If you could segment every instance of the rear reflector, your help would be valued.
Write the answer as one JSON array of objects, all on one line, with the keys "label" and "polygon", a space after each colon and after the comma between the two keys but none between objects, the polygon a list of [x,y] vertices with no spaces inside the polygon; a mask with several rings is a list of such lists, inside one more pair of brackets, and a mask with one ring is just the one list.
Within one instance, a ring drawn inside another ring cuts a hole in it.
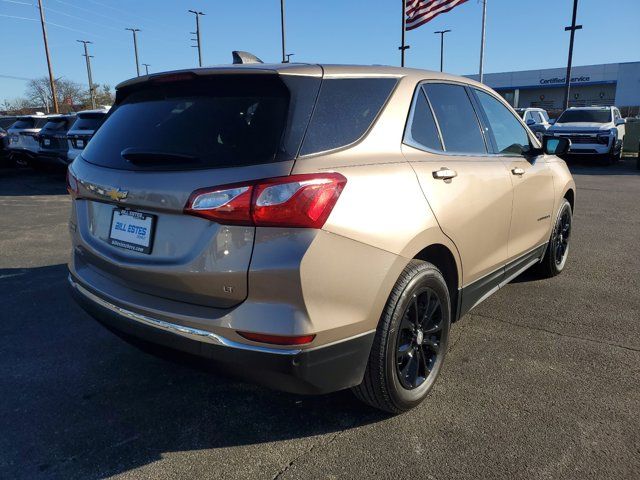
[{"label": "rear reflector", "polygon": [[345,177],[338,173],[292,175],[239,184],[233,184],[196,190],[190,197],[184,210],[188,214],[202,217],[223,224],[258,226],[315,228],[322,228],[338,199],[347,181]]},{"label": "rear reflector", "polygon": [[300,345],[307,344],[313,341],[316,335],[292,336],[288,336],[272,335],[237,331],[238,334],[245,338],[256,342],[280,345]]}]

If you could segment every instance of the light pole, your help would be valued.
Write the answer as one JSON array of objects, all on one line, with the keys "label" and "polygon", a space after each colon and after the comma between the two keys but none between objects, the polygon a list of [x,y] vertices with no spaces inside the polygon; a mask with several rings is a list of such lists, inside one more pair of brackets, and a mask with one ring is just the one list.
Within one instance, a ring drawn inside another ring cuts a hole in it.
[{"label": "light pole", "polygon": [[290,63],[290,57],[296,55],[293,53],[289,53],[291,54],[286,54],[286,60],[282,63]]},{"label": "light pole", "polygon": [[134,50],[136,66],[137,76],[140,76],[140,72],[138,55],[137,38],[137,34],[140,30],[141,29],[133,28],[125,28],[125,30],[128,30],[132,32],[133,36],[134,46]]},{"label": "light pole", "polygon": [[38,0],[38,3],[40,15],[42,29],[46,56],[48,68],[49,77],[52,96],[54,109],[54,113],[59,113],[59,108],[58,104],[56,87],[53,72],[48,45],[47,33],[45,23],[44,13],[41,0]]},{"label": "light pole", "polygon": [[96,109],[96,102],[94,85],[92,80],[92,76],[91,63],[90,58],[93,58],[89,54],[87,45],[92,43],[91,41],[77,40],[77,42],[82,43],[84,47],[84,52],[83,56],[85,57],[86,61],[87,72],[89,85],[89,89],[91,101],[92,109]]},{"label": "light pole", "polygon": [[199,11],[193,10],[188,10],[189,12],[194,14],[196,18],[196,32],[191,32],[196,34],[197,47],[198,51],[198,58],[199,66],[202,67],[201,41],[200,27],[199,18],[201,15],[205,15],[204,13]]},{"label": "light pole", "polygon": [[152,65],[145,63],[143,63],[143,66],[145,66],[146,74],[147,75],[149,75],[149,69],[148,67]]},{"label": "light pole", "polygon": [[282,63],[288,63],[289,60],[286,54],[286,46],[285,23],[285,0],[281,0],[281,37],[282,59]]},{"label": "light pole", "polygon": [[570,41],[568,58],[568,62],[566,74],[565,85],[565,90],[564,107],[566,110],[569,106],[570,85],[571,81],[572,60],[573,52],[575,31],[583,28],[582,25],[576,25],[577,10],[578,4],[578,0],[574,0],[573,7],[572,19],[572,23],[570,27],[565,27],[565,31],[570,31]]},{"label": "light pole", "polygon": [[436,31],[435,30],[434,34],[440,34],[441,38],[440,47],[440,71],[443,72],[444,54],[444,35],[447,33],[451,32],[453,30],[447,29],[446,30]]}]

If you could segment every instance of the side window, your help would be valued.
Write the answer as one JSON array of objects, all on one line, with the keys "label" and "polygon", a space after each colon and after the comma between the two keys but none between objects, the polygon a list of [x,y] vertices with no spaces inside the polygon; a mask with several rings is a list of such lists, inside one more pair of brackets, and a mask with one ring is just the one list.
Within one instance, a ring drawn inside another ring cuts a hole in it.
[{"label": "side window", "polygon": [[424,147],[434,150],[442,151],[442,145],[435,121],[432,112],[422,88],[418,88],[412,110],[412,114],[405,133],[405,143],[419,148]]},{"label": "side window", "polygon": [[539,113],[542,115],[542,116],[545,122],[548,122],[549,120],[549,116],[547,112],[545,111]]},{"label": "side window", "polygon": [[617,120],[621,118],[621,114],[620,114],[619,110],[615,109],[614,110],[614,120]]},{"label": "side window", "polygon": [[532,112],[532,117],[535,123],[538,124],[543,123],[543,120],[541,115],[540,112]]},{"label": "side window", "polygon": [[521,155],[529,149],[529,137],[526,130],[511,112],[500,102],[492,96],[482,91],[475,89],[475,92],[482,107],[488,119],[490,130],[493,136],[499,154],[510,154]]},{"label": "side window", "polygon": [[327,79],[323,80],[312,118],[309,124],[307,132],[300,154],[305,155],[335,149],[351,144],[363,136],[375,119],[393,90],[397,82],[397,78],[345,78],[343,79]]},{"label": "side window", "polygon": [[536,119],[534,117],[534,116],[533,112],[529,111],[527,111],[524,118],[525,123],[529,120],[533,120],[535,123]]},{"label": "side window", "polygon": [[433,108],[442,136],[445,151],[456,153],[468,153],[485,154],[487,151],[475,111],[464,87],[458,85],[444,84],[425,84],[424,89]]}]

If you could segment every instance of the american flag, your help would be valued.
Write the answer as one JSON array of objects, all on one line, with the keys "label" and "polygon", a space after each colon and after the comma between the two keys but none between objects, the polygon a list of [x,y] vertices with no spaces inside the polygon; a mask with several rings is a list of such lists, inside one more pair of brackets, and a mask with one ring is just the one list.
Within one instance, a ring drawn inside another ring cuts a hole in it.
[{"label": "american flag", "polygon": [[433,19],[440,14],[445,13],[451,10],[455,7],[467,1],[468,0],[407,0],[406,9],[406,31],[417,28]]}]

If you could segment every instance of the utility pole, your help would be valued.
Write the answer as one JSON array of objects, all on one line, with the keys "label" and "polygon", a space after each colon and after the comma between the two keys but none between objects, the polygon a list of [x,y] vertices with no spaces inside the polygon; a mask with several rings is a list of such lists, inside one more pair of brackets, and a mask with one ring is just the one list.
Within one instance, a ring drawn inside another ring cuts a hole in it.
[{"label": "utility pole", "polygon": [[285,22],[285,0],[281,0],[281,37],[282,59],[282,63],[288,63],[289,59],[286,54],[286,45]]},{"label": "utility pole", "polygon": [[402,0],[402,6],[401,39],[401,46],[397,48],[401,51],[401,67],[405,67],[405,51],[411,47],[406,45],[405,41],[406,23],[406,0]]},{"label": "utility pole", "polygon": [[149,69],[148,67],[152,65],[145,63],[143,63],[143,67],[144,65],[146,70],[146,75],[149,75]]},{"label": "utility pole", "polygon": [[196,18],[196,32],[190,32],[196,34],[197,47],[198,51],[198,58],[199,66],[202,67],[202,62],[201,41],[200,26],[199,19],[200,15],[206,15],[202,12],[194,10],[188,10],[189,12],[194,14]]},{"label": "utility pole", "polygon": [[433,32],[435,33],[433,34],[440,34],[441,38],[440,59],[440,71],[443,72],[444,54],[444,35],[447,33],[453,31],[449,29],[446,30],[438,31]]},{"label": "utility pole", "polygon": [[133,35],[134,49],[135,58],[136,66],[137,76],[140,76],[140,72],[138,55],[137,38],[137,34],[140,30],[141,29],[133,28],[125,28],[125,30],[127,30],[131,31]]},{"label": "utility pole", "polygon": [[82,43],[84,47],[84,56],[86,60],[86,64],[88,77],[89,87],[92,109],[95,109],[96,107],[95,88],[92,80],[92,76],[91,63],[90,58],[93,58],[89,54],[87,45],[92,43],[91,41],[77,40],[77,42]]},{"label": "utility pole", "polygon": [[482,0],[483,4],[482,26],[481,31],[481,44],[480,51],[479,74],[479,82],[483,84],[484,66],[484,55],[486,32],[486,24],[487,0]]},{"label": "utility pole", "polygon": [[566,110],[569,106],[569,100],[571,79],[572,61],[574,42],[575,31],[583,28],[582,25],[576,25],[577,10],[578,4],[578,0],[574,0],[573,7],[572,19],[572,23],[570,27],[565,27],[565,31],[570,31],[570,42],[569,47],[568,62],[566,74],[565,85],[565,90],[564,107]]},{"label": "utility pole", "polygon": [[51,91],[53,99],[54,113],[59,113],[59,108],[58,104],[56,87],[53,72],[50,56],[46,28],[45,23],[44,12],[42,4],[42,0],[38,0],[38,3],[40,15],[42,29],[46,56],[50,83]]}]

